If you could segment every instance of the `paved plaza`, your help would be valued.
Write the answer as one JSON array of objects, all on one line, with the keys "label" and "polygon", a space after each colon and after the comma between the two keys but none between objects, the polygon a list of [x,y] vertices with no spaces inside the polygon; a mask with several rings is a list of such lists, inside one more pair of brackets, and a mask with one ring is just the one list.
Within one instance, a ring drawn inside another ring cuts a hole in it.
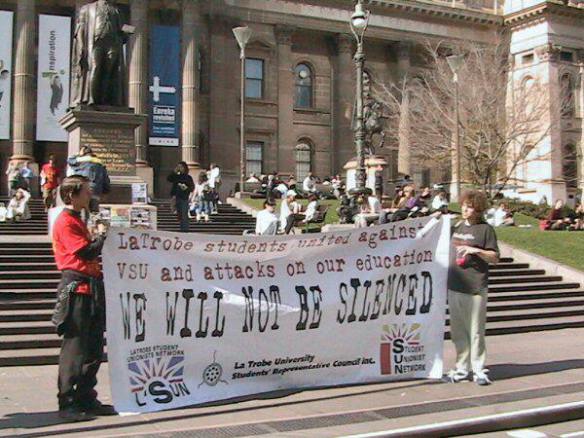
[{"label": "paved plaza", "polygon": [[[576,402],[584,400],[584,328],[544,332],[488,337],[489,365],[494,382],[490,387],[480,387],[472,383],[450,384],[426,381],[411,381],[273,393],[205,406],[125,417],[105,417],[86,423],[60,424],[55,397],[57,366],[25,367],[5,367],[0,370],[0,378],[3,382],[0,403],[0,435],[36,437],[53,436],[156,436],[239,437],[243,436],[330,437],[413,427],[424,425]],[[104,402],[110,402],[107,363],[100,370],[99,391]],[[452,364],[454,351],[451,342],[445,341],[445,359],[447,367]]]}]

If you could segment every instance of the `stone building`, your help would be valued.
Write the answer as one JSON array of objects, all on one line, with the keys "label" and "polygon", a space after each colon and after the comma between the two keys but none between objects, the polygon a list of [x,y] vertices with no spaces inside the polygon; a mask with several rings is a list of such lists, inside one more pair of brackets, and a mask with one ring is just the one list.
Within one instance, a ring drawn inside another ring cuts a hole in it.
[{"label": "stone building", "polygon": [[[136,152],[138,173],[148,181],[155,196],[168,196],[166,177],[178,160],[184,159],[194,171],[213,162],[222,167],[225,191],[231,190],[239,174],[239,121],[240,69],[239,50],[232,33],[233,26],[248,25],[254,32],[247,49],[246,81],[247,85],[246,116],[247,172],[277,172],[302,176],[309,170],[322,177],[340,173],[344,164],[354,155],[352,120],[354,97],[354,41],[348,26],[354,2],[346,0],[127,0],[117,2],[129,21],[136,29],[127,46],[129,104],[139,113],[147,114],[154,89],[149,72],[153,60],[150,56],[150,32],[157,25],[177,27],[180,35],[178,137],[178,146],[162,146],[150,143],[148,122],[136,130]],[[550,93],[560,94],[561,84],[570,84],[576,102],[572,116],[559,119],[549,137],[549,147],[554,151],[543,175],[537,167],[532,184],[523,188],[529,197],[565,197],[566,187],[562,172],[574,170],[562,167],[563,152],[569,144],[576,152],[582,149],[582,120],[581,73],[577,70],[584,60],[584,9],[578,1],[494,0],[367,0],[366,5],[372,14],[365,40],[367,71],[374,81],[393,81],[424,68],[421,47],[425,41],[447,41],[468,40],[489,44],[502,26],[509,26],[515,33],[512,50],[517,71],[529,66],[550,83]],[[42,50],[38,45],[39,13],[73,17],[85,0],[0,0],[0,10],[14,12],[12,72],[12,101],[9,137],[0,141],[0,161],[4,170],[10,159],[44,163],[49,153],[55,153],[61,165],[67,156],[67,143],[62,141],[37,140],[37,61]],[[435,169],[424,169],[402,157],[398,161],[398,150],[407,150],[407,145],[392,144],[379,151],[390,163],[385,176],[389,181],[406,172],[424,185],[445,178]],[[2,171],[0,193],[6,193],[6,177]]]}]

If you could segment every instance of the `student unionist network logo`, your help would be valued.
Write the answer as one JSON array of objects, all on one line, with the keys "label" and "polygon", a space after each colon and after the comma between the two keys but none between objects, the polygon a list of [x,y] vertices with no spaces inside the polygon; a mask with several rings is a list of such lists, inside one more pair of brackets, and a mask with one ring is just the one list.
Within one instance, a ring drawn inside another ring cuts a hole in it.
[{"label": "student unionist network logo", "polygon": [[135,400],[138,406],[145,406],[150,401],[159,404],[167,404],[171,402],[176,398],[191,395],[184,381],[184,356],[178,356],[162,357],[141,360],[128,363],[128,368],[130,372],[130,380],[131,390],[135,397]]},{"label": "student unionist network logo", "polygon": [[425,371],[426,367],[426,356],[424,352],[424,346],[421,342],[421,324],[417,323],[411,324],[401,324],[383,325],[383,331],[381,336],[380,353],[380,357],[381,375],[387,375],[406,374],[418,371]]}]

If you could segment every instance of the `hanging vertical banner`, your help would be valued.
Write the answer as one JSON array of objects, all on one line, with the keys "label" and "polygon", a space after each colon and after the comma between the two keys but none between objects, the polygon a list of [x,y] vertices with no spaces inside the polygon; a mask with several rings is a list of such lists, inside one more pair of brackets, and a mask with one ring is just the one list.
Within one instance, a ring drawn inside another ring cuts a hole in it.
[{"label": "hanging vertical banner", "polygon": [[0,11],[0,139],[10,139],[11,91],[12,65],[13,18],[13,12],[9,11]]},{"label": "hanging vertical banner", "polygon": [[155,25],[151,28],[150,37],[150,63],[149,86],[149,144],[157,146],[179,146],[180,115],[179,101],[180,79],[180,34],[179,27]]},{"label": "hanging vertical banner", "polygon": [[37,84],[37,120],[36,139],[40,141],[67,141],[68,137],[66,130],[62,128],[58,121],[64,116],[69,104],[70,54],[71,24],[71,17],[48,15],[39,15],[38,65]]}]

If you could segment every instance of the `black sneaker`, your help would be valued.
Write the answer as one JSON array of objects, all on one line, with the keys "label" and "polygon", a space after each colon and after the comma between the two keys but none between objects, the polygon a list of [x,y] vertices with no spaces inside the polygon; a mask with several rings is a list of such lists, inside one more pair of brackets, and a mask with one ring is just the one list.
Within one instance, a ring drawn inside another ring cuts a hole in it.
[{"label": "black sneaker", "polygon": [[96,416],[90,413],[84,411],[74,406],[69,407],[60,409],[58,414],[60,418],[68,422],[79,422],[95,420]]},{"label": "black sneaker", "polygon": [[116,411],[112,405],[103,404],[98,400],[93,400],[91,403],[83,404],[81,408],[85,413],[96,416],[109,416],[118,415],[117,411]]}]

